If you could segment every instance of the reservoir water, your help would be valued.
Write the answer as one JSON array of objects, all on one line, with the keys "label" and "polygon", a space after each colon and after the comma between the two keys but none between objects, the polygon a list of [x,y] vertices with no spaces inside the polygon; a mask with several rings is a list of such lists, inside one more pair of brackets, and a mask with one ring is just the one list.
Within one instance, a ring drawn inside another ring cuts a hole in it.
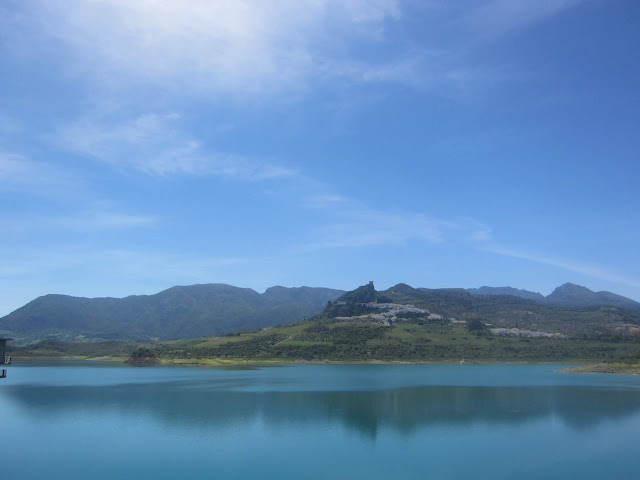
[{"label": "reservoir water", "polygon": [[640,376],[560,373],[561,365],[293,365],[247,369],[183,367],[132,367],[124,365],[64,362],[60,363],[12,365],[8,378],[0,381],[0,466],[3,480],[59,478],[67,480],[86,479],[362,479],[640,479]]}]

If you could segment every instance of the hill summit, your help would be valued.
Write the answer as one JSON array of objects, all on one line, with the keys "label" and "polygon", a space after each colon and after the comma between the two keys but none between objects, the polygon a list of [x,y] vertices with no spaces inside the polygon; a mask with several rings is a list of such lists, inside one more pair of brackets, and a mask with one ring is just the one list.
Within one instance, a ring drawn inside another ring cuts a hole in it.
[{"label": "hill summit", "polygon": [[587,288],[582,286],[570,283],[567,283],[555,289],[546,299],[549,304],[578,308],[582,308],[602,305],[606,305],[633,310],[640,310],[640,303],[634,301],[625,297],[606,291],[594,292]]},{"label": "hill summit", "polygon": [[391,301],[388,298],[382,295],[375,289],[373,281],[371,281],[367,284],[359,287],[352,291],[344,293],[336,301],[336,303],[355,304],[380,303],[387,303]]}]

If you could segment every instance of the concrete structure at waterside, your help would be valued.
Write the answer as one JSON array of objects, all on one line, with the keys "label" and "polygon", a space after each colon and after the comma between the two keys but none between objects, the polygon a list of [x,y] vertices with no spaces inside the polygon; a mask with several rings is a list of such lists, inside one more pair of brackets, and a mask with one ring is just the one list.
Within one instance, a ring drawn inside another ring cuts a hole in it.
[{"label": "concrete structure at waterside", "polygon": [[[6,342],[13,339],[9,338],[0,338],[0,366],[5,365],[11,365],[11,356],[6,356],[5,354]],[[0,369],[0,378],[6,378],[6,369]]]}]

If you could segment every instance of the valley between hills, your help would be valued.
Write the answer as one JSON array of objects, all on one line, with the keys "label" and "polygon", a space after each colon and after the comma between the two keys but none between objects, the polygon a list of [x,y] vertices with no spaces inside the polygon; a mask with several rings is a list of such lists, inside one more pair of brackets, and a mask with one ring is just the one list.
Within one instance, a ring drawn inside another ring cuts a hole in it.
[{"label": "valley between hills", "polygon": [[[529,362],[580,363],[579,371],[640,373],[640,303],[606,292],[593,292],[577,285],[565,284],[548,297],[534,298],[526,291],[484,288],[480,292],[457,289],[418,289],[402,284],[380,292],[370,283],[350,292],[327,289],[288,289],[278,287],[261,295],[251,290],[219,285],[179,287],[158,294],[164,303],[177,288],[183,301],[187,297],[191,310],[172,302],[173,311],[197,311],[199,303],[186,293],[192,287],[212,311],[212,298],[226,307],[226,325],[243,325],[220,333],[192,338],[144,338],[145,332],[139,328],[130,338],[90,338],[91,333],[87,326],[55,333],[54,325],[60,330],[62,320],[78,320],[78,313],[68,306],[60,312],[60,298],[56,297],[55,322],[45,322],[47,296],[36,300],[37,321],[27,312],[34,307],[30,304],[0,320],[0,329],[17,336],[21,334],[16,317],[29,327],[22,330],[23,339],[37,337],[36,325],[41,324],[46,337],[11,346],[16,359],[87,358],[121,360],[137,364],[167,363],[221,365],[290,362]],[[301,318],[281,324],[259,312],[290,312],[293,304]],[[248,328],[234,310],[239,305],[251,313],[250,318],[259,322]],[[79,299],[82,315],[96,318],[87,306],[93,299]],[[166,324],[172,318],[165,312],[164,329],[176,328]],[[143,298],[149,320],[151,300]],[[238,291],[243,301],[232,302]],[[114,306],[118,301],[127,299],[106,299]],[[254,300],[253,310],[249,309],[249,300]],[[102,303],[102,315],[109,316]],[[199,315],[199,325],[207,324]],[[265,319],[277,324],[264,325]]]}]

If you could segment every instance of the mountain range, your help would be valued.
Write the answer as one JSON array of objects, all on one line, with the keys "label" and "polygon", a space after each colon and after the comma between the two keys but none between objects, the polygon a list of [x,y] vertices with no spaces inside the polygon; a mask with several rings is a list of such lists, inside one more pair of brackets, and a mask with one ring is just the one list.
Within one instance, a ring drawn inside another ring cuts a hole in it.
[{"label": "mountain range", "polygon": [[587,288],[582,286],[570,283],[566,283],[561,286],[557,287],[551,294],[546,297],[539,293],[508,287],[485,287],[467,289],[468,292],[475,295],[509,295],[536,301],[538,303],[563,307],[574,308],[586,308],[598,306],[612,306],[625,309],[640,311],[640,303],[625,297],[606,291],[594,292]]},{"label": "mountain range", "polygon": [[176,286],[153,295],[140,295],[121,298],[86,298],[52,294],[39,297],[4,317],[0,319],[0,334],[10,335],[20,343],[47,338],[54,338],[66,340],[108,340],[129,339],[136,340],[189,338],[262,328],[273,325],[297,321],[321,312],[328,302],[343,294],[342,290],[309,287],[289,288],[277,286],[269,288],[262,295],[251,289],[221,284],[202,284],[189,286]]},{"label": "mountain range", "polygon": [[153,295],[141,295],[122,298],[85,298],[52,294],[39,297],[6,316],[0,319],[0,335],[12,336],[20,344],[49,338],[71,341],[118,340],[139,340],[193,338],[251,330],[300,321],[323,312],[327,315],[348,317],[371,313],[366,304],[371,302],[384,303],[411,304],[443,317],[464,320],[476,319],[496,327],[542,329],[569,335],[600,336],[626,335],[640,324],[640,303],[609,292],[594,292],[584,287],[568,283],[557,288],[548,296],[509,287],[482,287],[478,289],[426,289],[400,284],[378,293],[371,282],[350,292],[335,289],[303,287],[296,288],[270,287],[262,295],[251,289],[221,284],[209,284],[173,287]]}]

